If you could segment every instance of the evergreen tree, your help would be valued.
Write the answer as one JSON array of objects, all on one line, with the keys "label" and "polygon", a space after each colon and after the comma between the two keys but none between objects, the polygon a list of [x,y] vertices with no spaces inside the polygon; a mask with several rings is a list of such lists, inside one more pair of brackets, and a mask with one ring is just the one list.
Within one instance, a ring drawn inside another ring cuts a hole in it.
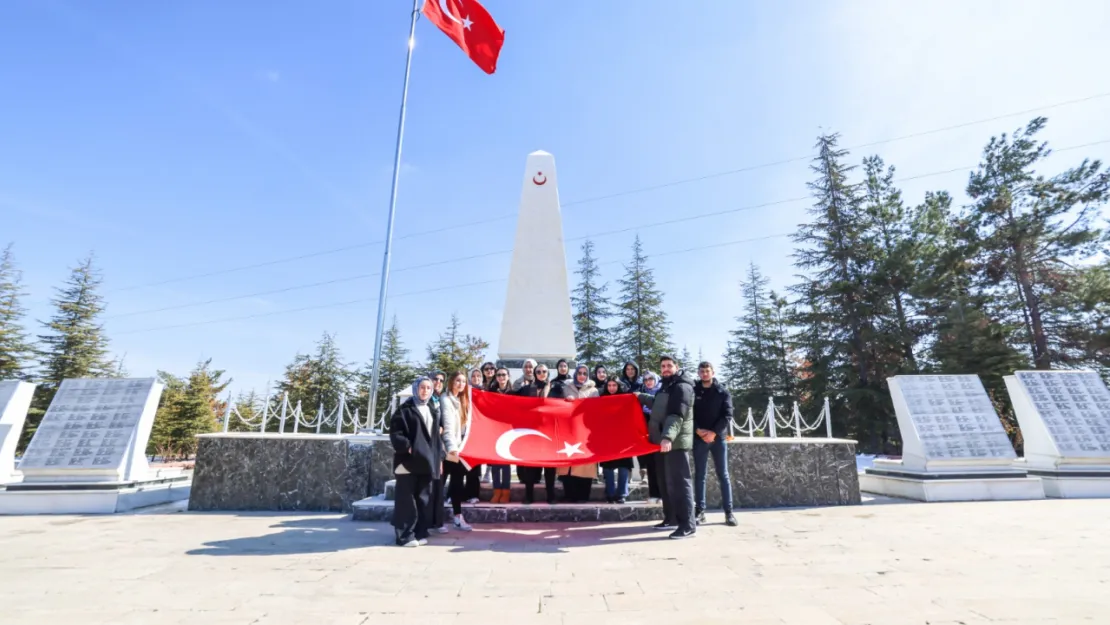
[{"label": "evergreen tree", "polygon": [[631,263],[625,266],[625,277],[620,280],[620,299],[616,310],[617,323],[615,328],[616,340],[613,347],[617,360],[635,362],[642,372],[649,365],[659,362],[660,357],[670,351],[669,322],[662,307],[663,295],[656,285],[653,271],[647,264],[640,239],[637,234],[633,246],[633,255]]},{"label": "evergreen tree", "polygon": [[240,392],[234,402],[235,411],[239,415],[232,414],[230,423],[227,431],[235,432],[258,431],[259,426],[252,427],[248,424],[261,418],[264,400],[254,389],[244,392]]},{"label": "evergreen tree", "polygon": [[117,367],[108,357],[108,342],[98,321],[104,309],[103,297],[98,293],[102,280],[99,271],[95,269],[91,254],[73,269],[65,285],[57,290],[52,302],[57,310],[48,322],[43,323],[48,334],[39,335],[40,350],[38,356],[41,366],[38,385],[21,442],[22,449],[29,442],[63,379],[80,378],[113,377]]},{"label": "evergreen tree", "polygon": [[[392,398],[399,392],[411,385],[416,376],[416,369],[408,360],[409,351],[401,340],[397,319],[395,315],[390,326],[384,333],[381,353],[382,369],[379,375],[377,397],[376,418],[380,418],[387,413]],[[360,375],[358,406],[367,407],[369,400],[369,390],[372,379],[373,365],[369,364]]]},{"label": "evergreen tree", "polygon": [[887,168],[879,156],[864,158],[865,181],[863,199],[863,208],[867,229],[864,233],[870,244],[867,249],[873,250],[869,271],[876,299],[883,307],[873,312],[880,315],[874,339],[883,341],[884,345],[875,347],[874,352],[890,356],[888,369],[898,372],[912,373],[917,370],[915,349],[920,333],[918,325],[911,321],[912,301],[909,295],[914,283],[914,259],[916,240],[899,189],[893,185],[894,166]]},{"label": "evergreen tree", "polygon": [[186,380],[160,370],[159,377],[165,386],[156,416],[147,453],[175,457],[188,457],[196,453],[196,435],[217,431],[219,418],[226,410],[228,402],[218,399],[231,380],[223,381],[225,371],[212,369],[211,359],[198,363]]},{"label": "evergreen tree", "polygon": [[737,320],[738,326],[732,333],[725,359],[725,373],[737,404],[742,407],[762,408],[772,396],[793,395],[793,369],[788,363],[789,349],[787,345],[789,333],[788,308],[786,301],[767,288],[769,282],[752,262],[749,267],[747,278],[740,283],[744,307]]},{"label": "evergreen tree", "polygon": [[[278,384],[275,398],[279,406],[287,393],[290,406],[294,407],[300,402],[305,419],[311,420],[318,413],[320,404],[324,406],[325,414],[333,412],[339,404],[341,395],[347,396],[348,401],[355,399],[351,394],[354,374],[344,360],[332,334],[325,332],[317,343],[315,352],[311,355],[298,354],[292,363],[286,367],[285,376]],[[276,432],[281,426],[279,421],[272,424]],[[287,422],[285,430],[290,431],[293,427],[291,422]]]},{"label": "evergreen tree", "polygon": [[467,334],[463,335],[460,328],[460,323],[457,314],[453,313],[448,327],[445,332],[441,333],[436,341],[427,346],[427,358],[426,369],[433,371],[443,371],[447,376],[457,371],[467,371],[480,365],[486,351],[489,347],[488,343],[478,337]]},{"label": "evergreen tree", "polygon": [[28,340],[22,324],[26,311],[21,302],[21,298],[26,294],[22,286],[22,272],[17,269],[11,243],[0,253],[0,380],[24,380],[29,378],[29,369],[34,351]]},{"label": "evergreen tree", "polygon": [[600,364],[605,362],[610,349],[609,331],[604,327],[604,322],[613,315],[610,302],[607,296],[608,284],[600,282],[600,273],[592,241],[586,240],[582,246],[582,253],[576,273],[579,277],[579,283],[572,293],[572,302],[574,309],[575,338],[577,347],[577,358],[579,363]]},{"label": "evergreen tree", "polygon": [[681,353],[678,357],[680,361],[680,367],[692,373],[696,370],[698,363],[692,362],[692,357],[687,346],[684,346]]},{"label": "evergreen tree", "polygon": [[1092,225],[1110,191],[1110,172],[1102,170],[1101,161],[1084,160],[1076,167],[1049,178],[1037,173],[1035,168],[1051,153],[1046,143],[1037,141],[1036,136],[1045,126],[1047,119],[1039,116],[1012,136],[993,137],[985,148],[978,170],[970,176],[967,192],[973,203],[970,208],[970,217],[978,238],[978,262],[982,269],[979,286],[1004,301],[1016,302],[1017,320],[1023,329],[1023,342],[1037,368],[1044,369],[1069,360],[1065,343],[1071,316],[1067,306],[1071,298],[1061,295],[1080,288],[1081,273],[1074,271],[1076,265],[1102,250],[1100,231]]},{"label": "evergreen tree", "polygon": [[[807,300],[808,315],[824,317],[820,324],[829,334],[812,340],[829,341],[828,350],[822,349],[822,357],[804,362],[803,376],[837,391],[838,407],[844,414],[836,415],[838,421],[845,423],[849,435],[860,441],[861,450],[882,453],[894,451],[896,429],[891,401],[885,387],[890,357],[876,340],[877,331],[876,314],[883,306],[879,291],[874,288],[873,272],[875,251],[867,233],[868,219],[862,205],[859,188],[847,180],[852,168],[844,163],[847,152],[838,148],[838,134],[819,136],[817,144],[818,153],[811,167],[817,178],[808,184],[816,202],[810,210],[811,223],[801,225],[793,240],[800,245],[795,252],[795,265],[806,273],[804,281],[794,289]],[[817,318],[803,320],[801,325],[815,330]],[[817,401],[818,396],[812,394],[809,401]],[[841,409],[840,401],[849,409]]]}]

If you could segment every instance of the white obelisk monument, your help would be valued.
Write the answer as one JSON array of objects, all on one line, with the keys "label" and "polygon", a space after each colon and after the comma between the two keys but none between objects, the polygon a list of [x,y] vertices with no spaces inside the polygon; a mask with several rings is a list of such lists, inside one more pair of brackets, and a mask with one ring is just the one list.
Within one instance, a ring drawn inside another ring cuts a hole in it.
[{"label": "white obelisk monument", "polygon": [[517,368],[516,362],[528,358],[552,362],[561,358],[573,360],[576,353],[566,267],[566,260],[554,158],[549,152],[537,151],[528,155],[525,173],[498,350],[498,356],[505,366]]}]

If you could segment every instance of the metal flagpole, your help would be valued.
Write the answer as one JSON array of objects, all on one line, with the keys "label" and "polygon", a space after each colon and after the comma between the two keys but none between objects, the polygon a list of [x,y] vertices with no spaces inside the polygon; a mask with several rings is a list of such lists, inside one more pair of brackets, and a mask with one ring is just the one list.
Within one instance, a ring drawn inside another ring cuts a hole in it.
[{"label": "metal flagpole", "polygon": [[370,390],[368,411],[370,416],[369,422],[372,423],[375,415],[380,368],[380,361],[386,309],[386,301],[391,255],[392,237],[399,180],[408,90],[414,44],[415,27],[419,14],[419,0],[413,0],[413,5],[399,118],[391,192],[381,276],[373,358],[373,369]]}]

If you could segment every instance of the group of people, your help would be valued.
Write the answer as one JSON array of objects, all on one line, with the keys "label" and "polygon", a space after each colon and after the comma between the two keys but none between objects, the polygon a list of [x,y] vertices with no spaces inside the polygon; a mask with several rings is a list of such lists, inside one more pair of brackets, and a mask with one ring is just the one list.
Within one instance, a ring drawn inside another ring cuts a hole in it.
[{"label": "group of people", "polygon": [[[462,503],[479,504],[483,466],[465,468],[458,455],[470,425],[471,408],[468,387],[501,394],[569,400],[634,393],[642,406],[651,442],[659,445],[660,451],[637,457],[642,478],[648,482],[648,498],[662,502],[664,518],[654,529],[671,530],[671,539],[695,536],[697,524],[705,522],[705,481],[709,457],[713,458],[727,524],[735,527],[725,439],[734,412],[729,392],[716,380],[711,362],[699,363],[697,380],[681,368],[672,356],[660,358],[660,377],[647,370],[642,376],[635,363],[626,363],[617,377],[609,377],[604,366],[577,366],[572,375],[567,360],[559,360],[553,376],[546,365],[531,359],[523,361],[523,375],[512,381],[509,369],[486,362],[478,369],[422,376],[413,382],[412,397],[401,404],[390,418],[390,438],[394,449],[395,501],[393,520],[398,545],[409,547],[424,545],[432,532],[449,533],[451,525],[464,532],[472,529],[462,513]],[[543,479],[547,503],[556,504],[556,480],[562,482],[564,502],[588,502],[599,468],[593,463],[562,468],[518,467],[516,475],[525,488],[524,504],[535,502],[535,486]],[[600,463],[607,503],[626,503],[634,460],[630,457]],[[490,504],[510,503],[511,466],[489,465],[493,493]],[[453,519],[446,519],[446,500],[450,501]],[[694,458],[693,477],[688,457],[691,450]]]}]

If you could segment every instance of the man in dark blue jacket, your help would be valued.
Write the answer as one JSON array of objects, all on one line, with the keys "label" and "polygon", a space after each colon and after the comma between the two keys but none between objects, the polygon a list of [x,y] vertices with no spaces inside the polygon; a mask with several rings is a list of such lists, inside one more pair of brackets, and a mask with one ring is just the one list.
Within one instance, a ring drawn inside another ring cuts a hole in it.
[{"label": "man in dark blue jacket", "polygon": [[722,503],[728,526],[738,525],[732,509],[732,497],[726,438],[733,415],[733,407],[730,393],[715,379],[713,364],[701,361],[698,368],[699,383],[694,386],[694,409],[695,435],[693,443],[693,452],[695,467],[696,518],[698,523],[705,523],[706,495],[706,480],[709,454],[712,454],[715,471],[720,485]]}]

